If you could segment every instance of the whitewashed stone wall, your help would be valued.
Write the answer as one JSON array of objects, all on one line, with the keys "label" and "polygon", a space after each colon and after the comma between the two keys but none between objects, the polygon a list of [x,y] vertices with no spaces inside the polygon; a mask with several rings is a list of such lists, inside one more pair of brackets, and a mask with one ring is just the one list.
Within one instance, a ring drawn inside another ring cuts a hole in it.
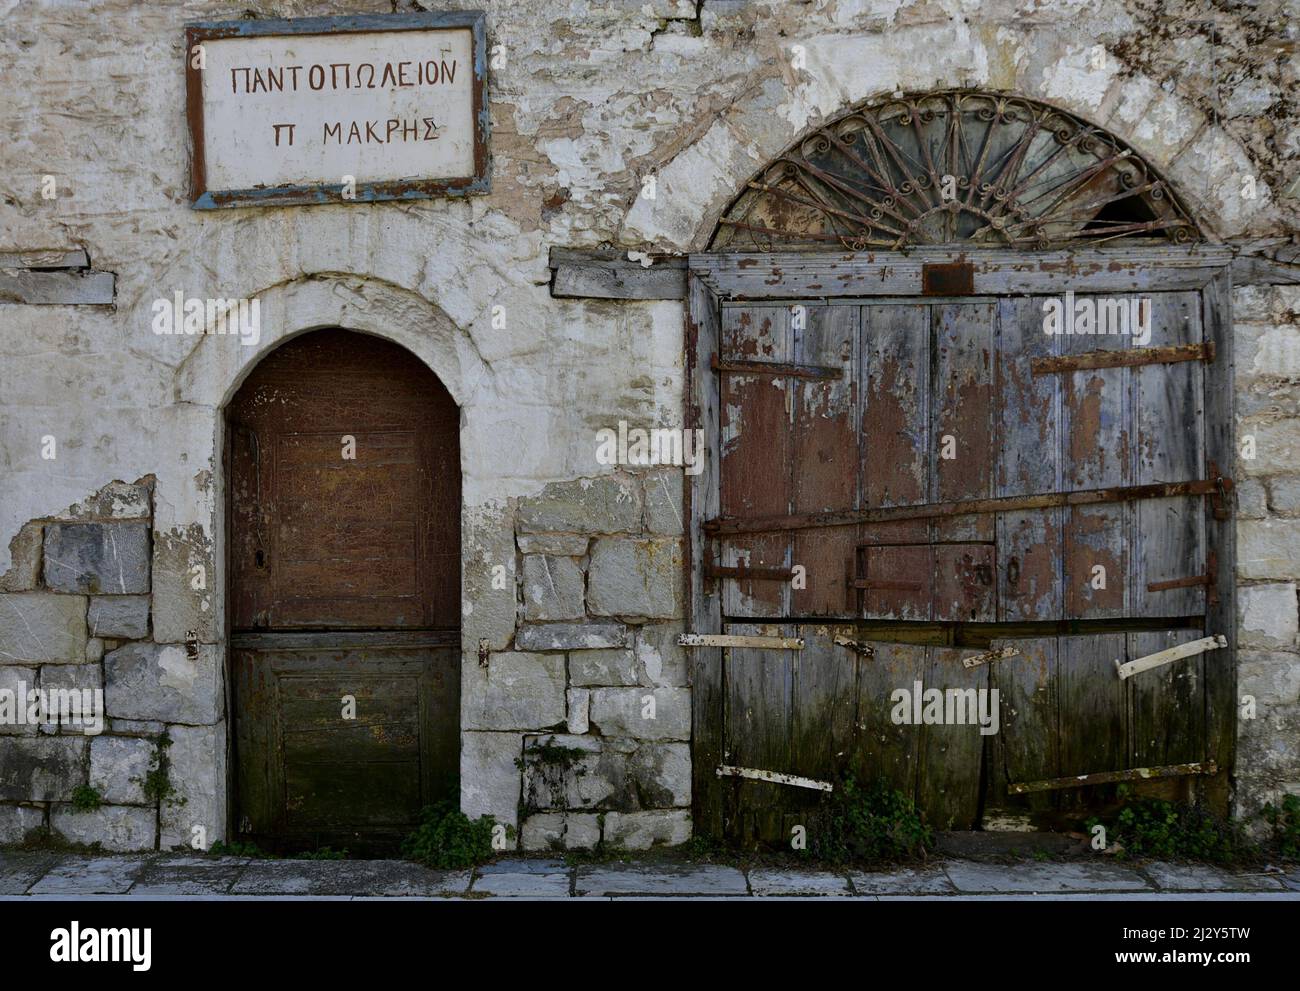
[{"label": "whitewashed stone wall", "polygon": [[[1,737],[0,781],[39,748],[69,748],[60,760],[0,793],[0,834],[6,841],[57,819],[72,836],[128,846],[175,845],[198,823],[214,841],[226,831],[224,575],[220,413],[250,367],[276,343],[312,327],[339,325],[399,341],[434,368],[462,409],[464,569],[462,805],[516,824],[526,847],[677,841],[688,835],[689,703],[685,660],[672,644],[682,605],[663,585],[680,553],[676,473],[616,472],[595,462],[596,430],[617,425],[681,425],[683,309],[681,304],[553,301],[545,255],[552,244],[680,251],[703,248],[723,207],[760,166],[813,126],[854,104],[889,92],[971,84],[1050,100],[1125,138],[1173,181],[1212,239],[1288,237],[1296,230],[1297,57],[1266,44],[1285,33],[1282,5],[1263,2],[1224,14],[1204,3],[1154,5],[1066,0],[643,0],[485,0],[490,44],[503,46],[507,61],[490,74],[492,193],[468,200],[198,212],[188,208],[181,33],[186,21],[447,8],[452,4],[297,0],[145,4],[127,0],[0,2],[1,249],[84,247],[94,267],[117,274],[114,306],[0,306],[0,570],[6,595],[51,611],[37,633],[47,647],[63,629],[79,644],[92,596],[51,588],[36,555],[48,529],[114,481],[151,480],[149,634],[135,641],[141,679],[163,681],[162,650],[197,643],[181,677],[189,713],[143,712],[120,719],[167,726],[175,777],[189,788],[185,822],[162,817],[161,832],[59,819],[71,783],[95,773],[94,744]],[[1237,292],[1242,423],[1268,439],[1255,463],[1241,464],[1242,690],[1260,699],[1260,718],[1244,724],[1237,778],[1244,810],[1300,783],[1294,586],[1300,575],[1290,440],[1296,409],[1294,296],[1282,290]],[[260,299],[263,337],[255,348],[224,338],[157,337],[150,332],[150,302],[181,290],[192,296]],[[0,655],[2,676],[93,676],[107,661],[25,655]],[[0,642],[22,642],[11,611],[0,606]],[[44,435],[58,438],[57,461],[38,456]],[[56,177],[58,198],[40,197],[44,176]],[[639,195],[648,175],[658,179],[654,201]],[[655,721],[640,718],[644,696],[655,699]],[[206,588],[191,587],[192,567],[206,568]],[[493,327],[492,307],[505,307],[506,327]],[[1245,175],[1255,178],[1255,198],[1241,195]]]}]

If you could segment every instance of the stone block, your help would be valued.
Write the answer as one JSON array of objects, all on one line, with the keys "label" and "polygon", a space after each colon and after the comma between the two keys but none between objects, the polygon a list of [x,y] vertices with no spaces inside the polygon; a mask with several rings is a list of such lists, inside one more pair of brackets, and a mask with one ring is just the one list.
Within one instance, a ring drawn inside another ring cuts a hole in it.
[{"label": "stone block", "polygon": [[155,744],[148,739],[100,736],[93,739],[90,746],[90,785],[97,790],[106,803],[126,805],[146,803],[143,785],[155,753]]},{"label": "stone block", "polygon": [[226,725],[224,721],[212,726],[191,726],[173,725],[167,730],[171,745],[167,750],[168,778],[172,793],[161,802],[161,826],[160,845],[162,849],[191,848],[196,835],[203,839],[205,848],[215,841],[225,839],[227,762],[226,757]]},{"label": "stone block", "polygon": [[150,526],[145,523],[58,523],[45,526],[43,556],[44,581],[47,587],[56,591],[97,594],[122,594],[145,593],[150,590]]},{"label": "stone block", "polygon": [[521,830],[522,848],[529,851],[592,849],[600,842],[600,827],[598,815],[590,813],[537,813],[525,819]]},{"label": "stone block", "polygon": [[589,727],[588,715],[590,694],[588,689],[567,689],[567,715],[566,726],[569,734],[583,734],[587,732]]},{"label": "stone block", "polygon": [[517,825],[520,794],[521,773],[515,762],[522,754],[522,736],[516,733],[470,731],[462,733],[460,762],[461,806],[463,813],[472,819],[489,814],[498,822],[513,826]]},{"label": "stone block", "polygon": [[521,650],[544,651],[587,650],[625,647],[628,642],[627,629],[620,623],[555,623],[542,625],[525,625],[520,627],[515,636],[516,646]]},{"label": "stone block", "polygon": [[220,691],[219,650],[213,645],[200,645],[197,658],[190,658],[184,646],[144,642],[125,645],[104,656],[106,704],[109,714],[116,719],[150,720],[198,725],[212,725],[220,718],[222,707]]},{"label": "stone block", "polygon": [[645,811],[625,813],[611,812],[605,815],[603,836],[605,844],[617,848],[629,850],[642,850],[661,845],[680,845],[691,838],[691,816],[688,810],[670,810],[666,811]]},{"label": "stone block", "polygon": [[9,543],[10,559],[10,567],[0,578],[0,592],[15,592],[35,590],[39,584],[43,538],[43,527],[38,523],[28,523],[23,525]]},{"label": "stone block", "polygon": [[505,650],[509,645],[517,623],[516,555],[512,517],[496,511],[477,510],[468,517],[462,538],[463,548],[462,638],[470,650],[476,650],[480,640],[486,640],[490,650]]},{"label": "stone block", "polygon": [[[211,552],[211,541],[201,527],[196,525],[159,532],[155,535],[152,564],[152,604],[154,639],[162,643],[184,642],[192,636],[201,642],[212,643],[220,639],[219,622],[213,592],[213,578],[215,567]],[[204,588],[194,589],[193,584],[195,565],[204,568]]]},{"label": "stone block", "polygon": [[91,597],[87,620],[90,636],[125,639],[141,639],[149,637],[149,596],[113,596]]},{"label": "stone block", "polygon": [[40,670],[40,687],[46,694],[51,720],[56,720],[64,732],[79,732],[90,737],[102,733],[106,725],[102,670],[98,664],[79,665],[47,665]]},{"label": "stone block", "polygon": [[657,539],[602,538],[596,540],[592,548],[588,572],[588,605],[592,615],[655,618],[674,618],[679,616],[683,567],[681,541]]},{"label": "stone block", "polygon": [[1300,577],[1300,519],[1271,519],[1267,520],[1242,520],[1238,522],[1238,578],[1246,580],[1264,580],[1273,579],[1294,580]]},{"label": "stone block", "polygon": [[682,622],[666,624],[649,624],[638,627],[636,631],[635,654],[640,667],[640,683],[660,687],[683,687],[689,685],[689,671],[687,650],[678,644],[678,638],[685,628]]},{"label": "stone block", "polygon": [[[604,736],[662,740],[689,740],[691,725],[690,694],[687,688],[596,688],[592,690],[589,720],[593,730]],[[654,702],[652,710],[648,702],[651,698]]]},{"label": "stone block", "polygon": [[639,673],[635,655],[631,649],[601,649],[593,650],[575,651],[569,659],[569,673],[570,683],[576,686],[628,686],[639,684]]},{"label": "stone block", "polygon": [[569,532],[582,534],[605,533],[634,533],[640,530],[642,511],[640,486],[637,479],[619,474],[548,484],[540,495],[521,499],[519,510],[519,531],[524,532]]},{"label": "stone block", "polygon": [[525,554],[543,554],[555,556],[581,557],[586,555],[590,538],[584,535],[558,534],[519,534],[517,538],[519,549]]},{"label": "stone block", "polygon": [[1242,478],[1236,486],[1236,514],[1239,519],[1262,519],[1268,515],[1268,507],[1269,495],[1267,486],[1262,479]]},{"label": "stone block", "polygon": [[7,665],[0,667],[0,735],[29,736],[38,733],[38,726],[27,719],[28,692],[38,687],[38,671],[34,668]]},{"label": "stone block", "polygon": [[69,805],[57,805],[51,809],[50,828],[69,842],[87,845],[97,843],[108,852],[127,852],[154,849],[157,835],[156,812],[153,808],[105,805],[95,811],[81,812]]},{"label": "stone block", "polygon": [[1237,599],[1239,618],[1239,644],[1243,647],[1291,647],[1295,645],[1300,628],[1300,609],[1297,598],[1297,585],[1293,581],[1239,587]]},{"label": "stone block", "polygon": [[45,817],[44,809],[40,807],[16,805],[0,805],[0,845],[18,845],[43,829]]},{"label": "stone block", "polygon": [[1300,420],[1293,418],[1284,418],[1242,423],[1239,429],[1239,438],[1251,434],[1255,439],[1255,457],[1251,459],[1239,458],[1240,471],[1247,476],[1273,475],[1282,472],[1295,471],[1300,464]]},{"label": "stone block", "polygon": [[[674,536],[681,536],[684,531],[683,512],[683,473],[681,469],[666,469],[648,472],[643,477],[645,496],[645,528],[648,533]],[[704,457],[704,452],[700,451],[697,456]]]},{"label": "stone block", "polygon": [[1280,706],[1290,706],[1300,702],[1300,655],[1292,653],[1248,650],[1240,650],[1238,654],[1238,695],[1253,695],[1261,708],[1270,709]]},{"label": "stone block", "polygon": [[634,780],[637,794],[642,805],[649,808],[688,807],[691,803],[691,757],[689,743],[667,743],[663,744],[646,744],[638,748],[628,761],[628,776]]},{"label": "stone block", "polygon": [[1289,515],[1300,513],[1300,474],[1280,474],[1268,479],[1267,484],[1269,505],[1274,512]]},{"label": "stone block", "polygon": [[84,664],[87,639],[85,597],[36,592],[0,594],[0,664]]},{"label": "stone block", "polygon": [[489,730],[539,730],[565,723],[566,717],[566,682],[564,656],[560,655],[519,652],[503,652],[491,655],[486,671],[476,666],[467,672],[463,685],[462,724],[466,729]]},{"label": "stone block", "polygon": [[584,605],[585,577],[581,568],[573,558],[544,555],[525,555],[523,570],[523,591],[526,620],[533,621],[566,620],[583,618],[585,612]]},{"label": "stone block", "polygon": [[34,802],[49,801],[69,801],[75,787],[86,784],[85,756],[88,748],[88,739],[82,736],[40,736],[28,737],[0,736],[0,801]]}]

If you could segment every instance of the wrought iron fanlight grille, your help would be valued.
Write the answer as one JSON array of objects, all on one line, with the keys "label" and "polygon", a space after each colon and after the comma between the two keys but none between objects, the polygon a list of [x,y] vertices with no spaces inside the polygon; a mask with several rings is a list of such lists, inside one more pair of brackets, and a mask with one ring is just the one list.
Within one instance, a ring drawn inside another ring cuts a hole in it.
[{"label": "wrought iron fanlight grille", "polygon": [[1202,240],[1199,231],[1166,182],[1134,150],[1107,133],[1055,107],[1019,97],[963,91],[943,91],[897,98],[852,112],[807,136],[754,177],[720,220],[711,248],[742,251],[840,246],[855,251],[960,242],[983,246],[1032,249],[1095,244],[1121,238],[1161,238],[1178,244]]}]

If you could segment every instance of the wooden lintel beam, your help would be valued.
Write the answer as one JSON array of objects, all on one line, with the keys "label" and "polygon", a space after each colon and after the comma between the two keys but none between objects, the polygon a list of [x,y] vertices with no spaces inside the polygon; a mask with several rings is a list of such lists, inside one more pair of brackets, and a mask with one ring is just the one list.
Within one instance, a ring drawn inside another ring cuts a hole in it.
[{"label": "wooden lintel beam", "polygon": [[1050,493],[869,509],[744,519],[721,517],[706,521],[702,529],[711,536],[769,532],[922,519],[944,518],[954,516],[1101,504],[1180,496],[1217,494],[1219,485],[1231,488],[1231,479],[1218,478],[1180,482]]},{"label": "wooden lintel beam", "polygon": [[551,295],[556,298],[580,298],[638,300],[684,300],[687,294],[685,257],[667,257],[647,254],[629,258],[629,252],[600,249],[590,250],[553,248],[550,253],[550,267],[553,272]]},{"label": "wooden lintel beam", "polygon": [[1079,354],[1035,358],[1030,361],[1032,374],[1036,376],[1081,370],[1165,364],[1199,360],[1207,362],[1214,360],[1215,348],[1213,341],[1200,344],[1193,344],[1162,347],[1131,348],[1120,350],[1097,350]]}]

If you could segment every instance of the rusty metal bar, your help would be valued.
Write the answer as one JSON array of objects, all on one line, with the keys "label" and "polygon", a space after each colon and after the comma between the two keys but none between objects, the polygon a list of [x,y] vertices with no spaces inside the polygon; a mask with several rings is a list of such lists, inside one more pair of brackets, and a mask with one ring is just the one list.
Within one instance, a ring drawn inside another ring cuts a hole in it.
[{"label": "rusty metal bar", "polygon": [[737,777],[828,792],[833,791],[833,785],[829,782],[778,772],[723,765],[718,767],[716,773],[718,777]]},{"label": "rusty metal bar", "polygon": [[1212,761],[1138,768],[1019,783],[1008,783],[1007,788],[1010,794],[1022,794],[1120,782],[1199,775],[1211,776],[1217,773],[1217,763]]},{"label": "rusty metal bar", "polygon": [[787,363],[741,360],[723,360],[714,354],[711,360],[711,367],[715,372],[748,375],[768,375],[821,380],[839,379],[844,375],[844,368],[838,367]]},{"label": "rusty metal bar", "polygon": [[924,587],[920,581],[871,579],[865,578],[855,578],[852,584],[855,589],[875,589],[909,591],[922,591]]},{"label": "rusty metal bar", "polygon": [[1021,653],[1017,647],[1007,646],[962,659],[963,665],[967,668],[973,668],[995,660],[1017,656]]},{"label": "rusty metal bar", "polygon": [[770,568],[750,568],[746,566],[722,566],[710,564],[705,569],[706,576],[717,578],[729,578],[738,579],[787,581],[792,578],[793,573],[790,569]]},{"label": "rusty metal bar", "polygon": [[1156,592],[1175,589],[1202,586],[1208,586],[1213,584],[1213,577],[1207,574],[1202,575],[1147,583],[1147,592]]},{"label": "rusty metal bar", "polygon": [[1137,348],[1122,350],[1098,350],[1075,355],[1033,358],[1031,362],[1031,369],[1034,376],[1079,370],[1137,366],[1200,360],[1208,362],[1214,360],[1215,348],[1213,341],[1202,344],[1195,344],[1161,347]]},{"label": "rusty metal bar", "polygon": [[833,641],[835,644],[846,647],[862,655],[869,657],[874,656],[874,647],[869,644],[858,641],[842,635],[836,635]]},{"label": "rusty metal bar", "polygon": [[944,518],[952,516],[1089,505],[1179,496],[1218,494],[1232,486],[1230,478],[1202,480],[1015,496],[916,505],[745,519],[721,517],[706,521],[701,526],[710,536],[772,532],[920,519]]}]

